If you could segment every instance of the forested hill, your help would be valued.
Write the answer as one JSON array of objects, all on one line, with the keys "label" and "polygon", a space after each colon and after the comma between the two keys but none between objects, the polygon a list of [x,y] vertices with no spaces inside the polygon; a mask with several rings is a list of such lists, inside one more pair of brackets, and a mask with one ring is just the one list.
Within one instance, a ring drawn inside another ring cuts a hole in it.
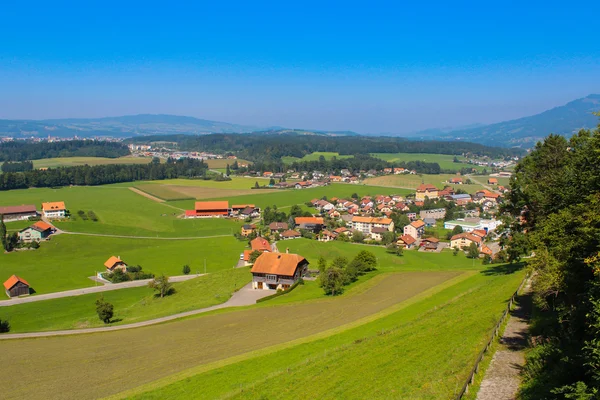
[{"label": "forested hill", "polygon": [[525,150],[493,147],[468,142],[414,141],[403,138],[387,137],[343,136],[336,137],[326,136],[247,134],[243,135],[229,134],[213,134],[200,136],[178,135],[158,135],[132,138],[125,141],[135,143],[150,143],[164,141],[178,143],[179,150],[225,153],[230,152],[235,153],[238,157],[254,161],[277,160],[285,156],[301,157],[314,152],[337,152],[343,155],[365,154],[372,153],[427,153],[457,155],[466,154],[499,158],[524,154]]},{"label": "forested hill", "polygon": [[128,147],[122,143],[88,140],[70,140],[72,141],[52,142],[39,142],[15,141],[0,143],[0,161],[20,161],[62,157],[97,157],[118,158],[130,154]]}]

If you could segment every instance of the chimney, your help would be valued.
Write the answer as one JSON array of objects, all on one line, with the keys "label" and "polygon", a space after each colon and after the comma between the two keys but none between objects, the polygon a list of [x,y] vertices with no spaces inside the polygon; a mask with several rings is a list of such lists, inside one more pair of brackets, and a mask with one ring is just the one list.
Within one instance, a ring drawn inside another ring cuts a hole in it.
[{"label": "chimney", "polygon": [[286,248],[286,254],[289,254],[289,248]]}]

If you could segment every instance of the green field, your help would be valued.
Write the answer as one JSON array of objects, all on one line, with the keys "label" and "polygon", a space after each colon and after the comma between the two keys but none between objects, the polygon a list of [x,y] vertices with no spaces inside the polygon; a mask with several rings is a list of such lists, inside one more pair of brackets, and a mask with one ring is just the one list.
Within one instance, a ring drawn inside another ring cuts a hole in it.
[{"label": "green field", "polygon": [[95,157],[76,157],[54,158],[33,160],[34,168],[38,169],[41,168],[52,168],[66,166],[96,165],[111,164],[148,164],[152,158],[128,157],[113,158]]},{"label": "green field", "polygon": [[290,164],[297,161],[319,161],[320,156],[324,156],[328,161],[334,157],[338,159],[342,159],[354,157],[351,155],[341,155],[336,152],[315,152],[305,155],[304,157],[300,158],[288,156],[285,156],[280,159],[286,164]]},{"label": "green field", "polygon": [[[485,168],[483,167],[466,163],[466,158],[460,155],[454,156],[454,155],[419,153],[371,153],[373,157],[379,158],[389,162],[398,162],[421,161],[432,163],[438,163],[442,169],[449,170],[454,170],[458,171],[462,168],[474,168],[479,171],[483,170]],[[455,156],[461,162],[459,163],[453,162]]]},{"label": "green field", "polygon": [[22,251],[7,253],[0,253],[0,280],[4,281],[14,274],[26,279],[37,293],[45,293],[94,286],[94,282],[87,278],[105,270],[104,263],[110,256],[119,256],[130,265],[142,265],[144,270],[155,274],[180,275],[184,264],[190,264],[193,274],[197,271],[204,272],[204,258],[207,262],[207,273],[232,268],[237,262],[246,244],[237,240],[232,236],[216,238],[181,240],[132,239],[61,234],[54,237],[48,242],[44,242],[38,250]]},{"label": "green field", "polygon": [[[252,279],[248,268],[238,268],[219,271],[187,281],[173,284],[176,293],[162,299],[156,297],[152,289],[143,287],[109,291],[102,294],[106,301],[114,305],[115,313],[113,325],[128,324],[207,307],[222,303],[229,299],[234,291],[242,287]],[[3,320],[8,320],[11,325],[11,333],[74,329],[104,326],[97,316],[94,303],[100,294],[89,294],[79,296],[35,302],[0,308],[0,314]]]},{"label": "green field", "polygon": [[[474,184],[451,185],[447,183],[449,179],[458,176],[454,174],[418,174],[414,175],[406,174],[401,175],[387,175],[364,179],[364,183],[368,185],[383,186],[391,188],[397,187],[400,188],[410,188],[415,189],[422,184],[432,184],[440,189],[449,185],[456,189],[461,189],[469,193],[474,193],[485,188],[482,185]],[[477,177],[482,183],[486,183],[488,178]],[[464,181],[470,177],[463,177]]]}]

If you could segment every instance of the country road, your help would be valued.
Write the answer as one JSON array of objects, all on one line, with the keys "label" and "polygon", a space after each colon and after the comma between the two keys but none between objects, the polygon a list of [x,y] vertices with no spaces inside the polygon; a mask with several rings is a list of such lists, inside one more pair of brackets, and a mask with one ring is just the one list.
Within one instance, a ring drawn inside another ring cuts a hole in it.
[{"label": "country road", "polygon": [[[139,280],[113,284],[106,284],[102,286],[98,286],[51,293],[25,297],[13,298],[9,300],[4,300],[0,301],[0,307],[6,307],[15,305],[47,300],[69,297],[84,295],[94,293],[98,293],[123,289],[146,286],[152,279],[145,279],[143,280]],[[195,275],[185,275],[169,277],[169,282],[182,282],[207,274],[199,274]]]},{"label": "country road", "polygon": [[185,312],[141,322],[123,325],[106,327],[65,330],[42,332],[35,332],[15,334],[0,334],[0,340],[17,339],[46,337],[93,333],[113,331],[142,327],[166,322],[215,310],[224,308],[246,306],[254,304],[259,299],[273,294],[275,292],[268,290],[253,290],[250,283],[234,293],[232,297],[224,303],[217,305],[196,310]]}]

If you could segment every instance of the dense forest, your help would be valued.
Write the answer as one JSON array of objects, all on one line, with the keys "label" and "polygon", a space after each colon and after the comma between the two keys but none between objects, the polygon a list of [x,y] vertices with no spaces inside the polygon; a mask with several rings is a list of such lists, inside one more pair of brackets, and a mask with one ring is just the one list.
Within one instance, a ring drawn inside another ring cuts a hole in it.
[{"label": "dense forest", "polygon": [[219,178],[220,176],[207,175],[208,168],[206,164],[198,160],[186,159],[179,161],[169,159],[167,163],[161,164],[157,160],[149,164],[128,165],[123,164],[88,166],[63,167],[44,170],[34,170],[26,172],[4,173],[0,175],[0,190],[18,189],[32,187],[54,187],[74,185],[97,185],[140,180],[159,180],[179,178],[200,178],[207,179],[213,177]]},{"label": "dense forest", "polygon": [[[402,162],[392,163],[366,155],[357,155],[350,158],[340,159],[334,158],[327,161],[322,155],[319,160],[309,161],[298,161],[291,164],[285,164],[281,161],[259,162],[252,164],[249,168],[254,171],[261,172],[269,171],[276,172],[285,172],[292,170],[297,172],[306,171],[320,171],[324,173],[328,173],[339,174],[341,169],[347,169],[351,172],[366,171],[373,169],[379,171],[391,167],[400,167],[414,170],[418,173],[435,174],[441,173],[442,171],[438,163],[429,163],[421,161]],[[246,169],[240,169],[239,172],[245,172]]]},{"label": "dense forest", "polygon": [[29,171],[33,170],[33,163],[30,161],[22,161],[20,162],[4,162],[0,168],[1,172],[20,172]]},{"label": "dense forest", "polygon": [[57,142],[32,142],[20,140],[0,143],[0,161],[22,161],[48,158],[67,157],[98,157],[117,158],[130,154],[128,147],[122,143],[88,140],[73,140]]},{"label": "dense forest", "polygon": [[569,140],[554,134],[537,144],[533,151],[518,164],[511,182],[511,191],[507,201],[507,209],[522,222],[513,225],[511,246],[521,252],[525,249],[531,249],[535,255],[528,263],[533,273],[532,285],[536,309],[533,314],[531,333],[535,345],[527,354],[520,397],[526,399],[598,399],[600,394],[600,141],[600,126],[595,131],[583,130]]},{"label": "dense forest", "polygon": [[425,153],[459,155],[464,154],[497,158],[520,155],[525,152],[521,149],[514,149],[490,147],[479,144],[464,142],[414,141],[403,138],[388,137],[346,136],[335,137],[329,136],[287,134],[277,135],[262,133],[253,134],[216,134],[195,136],[185,135],[165,135],[147,136],[128,139],[127,142],[140,143],[148,143],[161,141],[176,142],[180,150],[225,153],[230,152],[235,153],[238,157],[252,161],[275,161],[284,156],[291,156],[301,158],[305,155],[318,151],[323,152],[337,152],[342,155],[349,155],[375,153],[395,153],[399,152],[414,153]]}]

